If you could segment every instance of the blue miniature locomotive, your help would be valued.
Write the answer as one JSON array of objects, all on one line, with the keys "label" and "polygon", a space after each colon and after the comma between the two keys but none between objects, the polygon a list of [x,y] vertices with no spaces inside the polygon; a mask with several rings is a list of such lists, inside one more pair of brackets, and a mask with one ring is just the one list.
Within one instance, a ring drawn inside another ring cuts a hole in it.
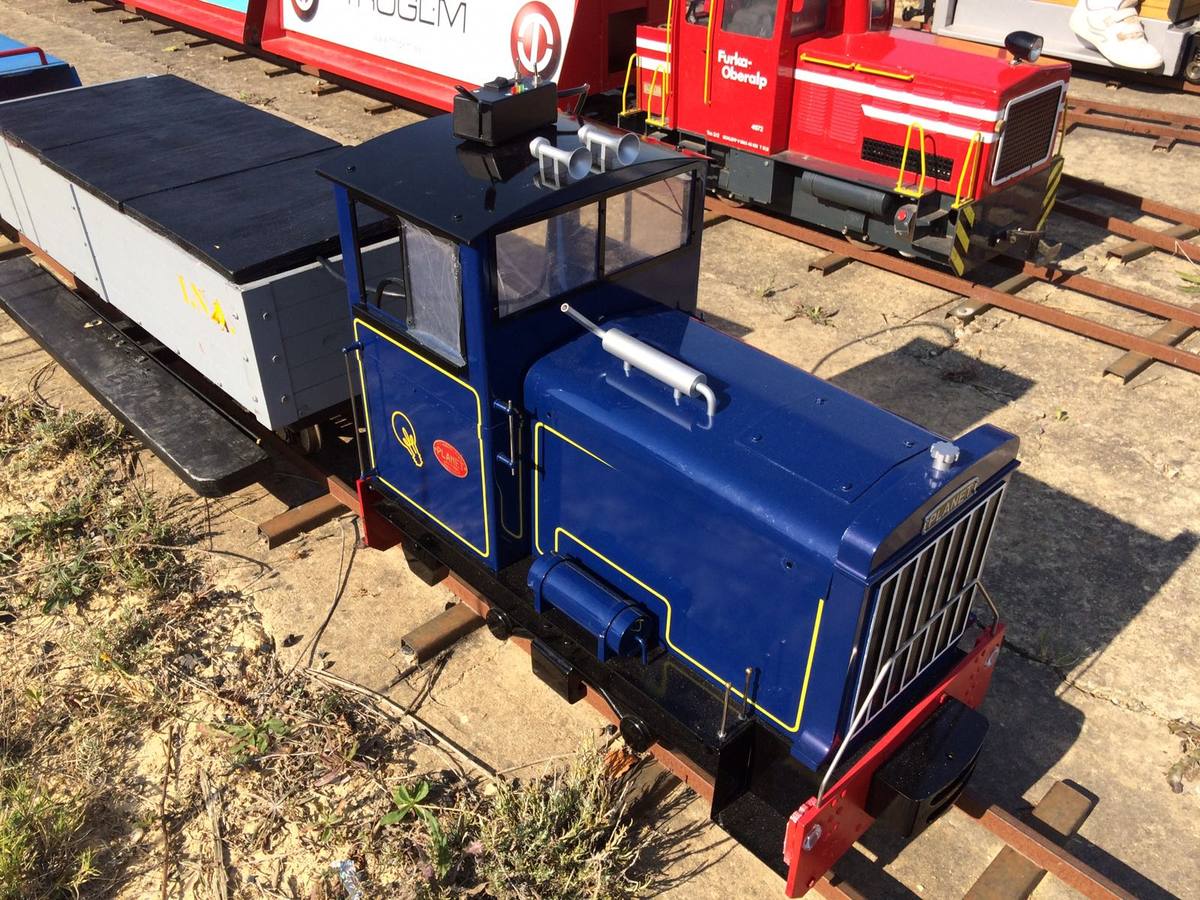
[{"label": "blue miniature locomotive", "polygon": [[[982,625],[980,574],[1005,487],[1016,463],[1017,438],[985,424],[952,443],[707,326],[696,313],[705,174],[704,160],[561,117],[543,100],[496,86],[462,99],[463,109],[377,138],[326,163],[320,172],[335,184],[354,333],[354,382],[366,437],[360,485],[369,544],[393,527],[431,570],[446,565],[491,600],[494,631],[532,637],[535,670],[571,701],[595,689],[621,718],[622,732],[635,747],[657,742],[712,775],[715,816],[774,866],[799,810],[879,746],[858,801],[866,823],[900,800],[927,820],[951,802],[975,763],[986,726],[977,713],[1003,627]],[[919,732],[960,749],[961,764],[919,798],[887,779],[887,766]],[[812,850],[807,827],[785,867],[795,891],[798,855]],[[498,139],[471,130],[488,115]],[[380,218],[392,223],[391,236],[378,240]]]}]

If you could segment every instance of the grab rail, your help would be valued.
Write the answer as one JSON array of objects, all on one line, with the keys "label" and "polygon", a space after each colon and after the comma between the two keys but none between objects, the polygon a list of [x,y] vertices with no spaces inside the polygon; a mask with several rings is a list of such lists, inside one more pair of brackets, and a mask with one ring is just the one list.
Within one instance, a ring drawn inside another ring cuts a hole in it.
[{"label": "grab rail", "polygon": [[39,57],[41,65],[45,66],[49,65],[46,54],[40,47],[32,46],[13,48],[0,51],[0,59],[9,58],[21,55],[36,53]]},{"label": "grab rail", "polygon": [[[924,195],[927,176],[924,127],[918,122],[914,121],[908,125],[896,188],[896,192],[910,197],[918,199]],[[911,145],[911,139],[914,127],[918,128],[920,145],[920,178],[916,187],[911,188],[904,186],[904,180],[907,169],[907,162]]]},{"label": "grab rail", "polygon": [[[642,110],[637,104],[640,102],[641,80],[640,76],[641,70],[639,55],[635,52],[630,58],[627,67],[622,96],[622,108],[619,115],[623,117]],[[635,92],[635,107],[628,107],[629,86],[635,62],[638,64],[639,77]]]},{"label": "grab rail", "polygon": [[[955,199],[951,209],[957,209],[973,199],[979,159],[981,152],[979,148],[982,141],[982,134],[978,130],[973,136],[968,146],[956,190]],[[968,191],[964,197],[963,193],[964,180],[966,183]],[[967,177],[968,165],[971,165],[969,181]]]}]

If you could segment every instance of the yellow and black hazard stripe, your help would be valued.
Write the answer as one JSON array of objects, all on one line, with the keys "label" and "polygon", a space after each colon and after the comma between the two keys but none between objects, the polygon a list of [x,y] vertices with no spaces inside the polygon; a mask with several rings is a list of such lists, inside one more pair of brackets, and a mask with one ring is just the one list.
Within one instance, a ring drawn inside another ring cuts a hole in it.
[{"label": "yellow and black hazard stripe", "polygon": [[976,220],[976,211],[973,203],[968,203],[959,208],[956,228],[949,259],[949,263],[953,271],[960,276],[964,275],[970,244],[970,239]]},{"label": "yellow and black hazard stripe", "polygon": [[1042,211],[1035,230],[1041,232],[1052,211],[1056,201],[1058,188],[1060,183],[1064,165],[1063,157],[1058,157],[1053,164],[1049,171],[1049,175],[1044,196]]}]

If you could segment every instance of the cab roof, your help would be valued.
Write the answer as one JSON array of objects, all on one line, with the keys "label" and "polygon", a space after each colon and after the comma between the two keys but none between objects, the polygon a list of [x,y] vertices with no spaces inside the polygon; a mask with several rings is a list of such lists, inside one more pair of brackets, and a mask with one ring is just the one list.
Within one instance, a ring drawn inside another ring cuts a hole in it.
[{"label": "cab roof", "polygon": [[460,243],[472,243],[488,235],[542,219],[557,211],[703,165],[703,158],[684,154],[654,143],[642,143],[638,160],[631,165],[602,173],[593,172],[575,182],[564,181],[558,190],[537,184],[538,164],[528,148],[532,139],[540,134],[568,152],[582,145],[577,133],[581,120],[560,115],[556,129],[529,133],[508,145],[492,148],[461,140],[452,133],[452,116],[443,115],[403,127],[331,157],[320,166],[317,173],[346,188],[355,198],[383,208]]}]

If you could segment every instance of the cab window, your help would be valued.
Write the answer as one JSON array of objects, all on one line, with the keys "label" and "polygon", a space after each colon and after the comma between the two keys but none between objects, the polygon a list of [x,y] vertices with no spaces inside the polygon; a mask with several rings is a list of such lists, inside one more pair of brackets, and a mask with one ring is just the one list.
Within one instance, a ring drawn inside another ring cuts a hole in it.
[{"label": "cab window", "polygon": [[366,290],[364,304],[387,324],[459,368],[465,364],[462,330],[462,306],[460,268],[456,244],[410,222],[399,220],[399,236],[389,241],[363,251],[364,282]]},{"label": "cab window", "polygon": [[874,31],[881,31],[888,30],[893,26],[894,14],[894,0],[871,0],[870,9],[870,29]]},{"label": "cab window", "polygon": [[663,255],[686,244],[690,225],[689,204],[691,192],[692,175],[684,175],[653,183],[608,198],[606,202],[606,217],[604,267],[606,273],[613,273],[653,257]]},{"label": "cab window", "polygon": [[790,16],[790,35],[794,37],[824,29],[827,20],[828,0],[793,0],[792,10]]},{"label": "cab window", "polygon": [[606,198],[497,235],[495,241],[495,276],[498,312],[501,319],[687,245],[691,237],[691,206],[697,178],[691,172],[642,185]]},{"label": "cab window", "polygon": [[762,38],[769,38],[774,34],[778,0],[726,0],[723,11],[721,27],[724,32]]},{"label": "cab window", "polygon": [[497,292],[501,317],[512,315],[549,298],[596,280],[598,276],[596,250],[599,228],[599,205],[592,204],[498,235],[496,240],[497,274]]}]

